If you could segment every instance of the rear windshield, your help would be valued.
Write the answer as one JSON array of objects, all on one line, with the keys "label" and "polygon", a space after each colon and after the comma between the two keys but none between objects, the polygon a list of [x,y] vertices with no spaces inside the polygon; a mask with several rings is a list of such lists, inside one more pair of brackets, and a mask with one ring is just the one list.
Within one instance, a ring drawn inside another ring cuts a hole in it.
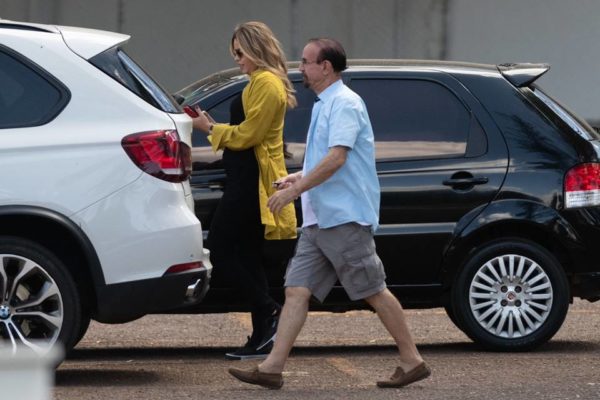
[{"label": "rear windshield", "polygon": [[91,63],[151,105],[168,113],[178,113],[182,112],[180,108],[173,98],[132,59],[121,49],[116,47],[99,54],[90,59]]},{"label": "rear windshield", "polygon": [[557,115],[572,129],[581,136],[587,140],[599,139],[600,135],[584,120],[580,118],[556,100],[544,92],[539,87],[535,86],[532,89],[534,95],[540,100]]}]

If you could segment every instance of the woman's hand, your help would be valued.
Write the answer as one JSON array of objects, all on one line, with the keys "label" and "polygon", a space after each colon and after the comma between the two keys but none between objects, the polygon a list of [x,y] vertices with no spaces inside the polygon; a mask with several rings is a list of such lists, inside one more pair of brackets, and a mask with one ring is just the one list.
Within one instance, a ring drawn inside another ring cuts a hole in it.
[{"label": "woman's hand", "polygon": [[213,124],[207,117],[203,111],[199,106],[195,106],[194,109],[197,112],[198,116],[194,118],[192,118],[194,128],[202,131],[208,134],[209,134]]}]

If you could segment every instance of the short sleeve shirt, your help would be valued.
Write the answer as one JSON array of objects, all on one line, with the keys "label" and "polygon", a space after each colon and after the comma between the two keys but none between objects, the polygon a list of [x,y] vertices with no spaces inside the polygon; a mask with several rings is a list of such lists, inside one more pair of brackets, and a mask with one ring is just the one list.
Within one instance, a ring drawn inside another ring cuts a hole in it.
[{"label": "short sleeve shirt", "polygon": [[324,182],[303,194],[303,217],[308,217],[304,204],[308,198],[307,204],[313,212],[319,227],[323,229],[351,222],[355,222],[371,226],[372,231],[377,230],[380,200],[380,188],[376,172],[373,131],[365,104],[358,95],[338,80],[319,94],[319,99],[313,107],[307,140],[307,146],[303,171],[306,176],[326,155],[331,147],[344,146],[350,149],[345,164],[332,176]]}]

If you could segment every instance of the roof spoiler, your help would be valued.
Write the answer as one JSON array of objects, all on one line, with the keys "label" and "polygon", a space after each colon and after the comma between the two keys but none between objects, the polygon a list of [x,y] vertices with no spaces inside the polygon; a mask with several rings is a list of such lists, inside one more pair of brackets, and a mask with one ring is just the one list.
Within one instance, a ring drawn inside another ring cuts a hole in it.
[{"label": "roof spoiler", "polygon": [[531,84],[544,74],[550,69],[550,65],[543,63],[536,64],[532,63],[508,63],[496,65],[502,76],[515,86],[519,88],[527,86]]}]

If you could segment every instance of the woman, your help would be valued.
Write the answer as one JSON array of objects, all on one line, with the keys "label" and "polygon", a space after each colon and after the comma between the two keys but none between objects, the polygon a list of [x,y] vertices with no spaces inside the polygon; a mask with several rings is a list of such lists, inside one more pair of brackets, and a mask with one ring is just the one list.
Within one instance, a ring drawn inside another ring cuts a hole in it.
[{"label": "woman", "polygon": [[230,359],[263,358],[270,352],[276,331],[277,321],[281,307],[269,296],[267,279],[261,263],[263,240],[291,239],[296,237],[296,221],[294,208],[291,204],[277,215],[272,215],[267,206],[268,197],[275,191],[271,183],[287,175],[284,159],[283,127],[286,108],[296,106],[293,87],[287,76],[286,60],[279,42],[269,28],[262,22],[248,22],[237,26],[231,39],[230,51],[242,72],[249,75],[250,79],[241,96],[231,103],[231,124],[212,123],[197,107],[198,117],[193,119],[194,127],[206,133],[214,151],[223,150],[223,158],[227,179],[223,195],[212,220],[207,241],[211,252],[211,260],[217,273],[221,272],[229,278],[250,303],[253,331],[246,344],[234,352],[225,354]]}]

